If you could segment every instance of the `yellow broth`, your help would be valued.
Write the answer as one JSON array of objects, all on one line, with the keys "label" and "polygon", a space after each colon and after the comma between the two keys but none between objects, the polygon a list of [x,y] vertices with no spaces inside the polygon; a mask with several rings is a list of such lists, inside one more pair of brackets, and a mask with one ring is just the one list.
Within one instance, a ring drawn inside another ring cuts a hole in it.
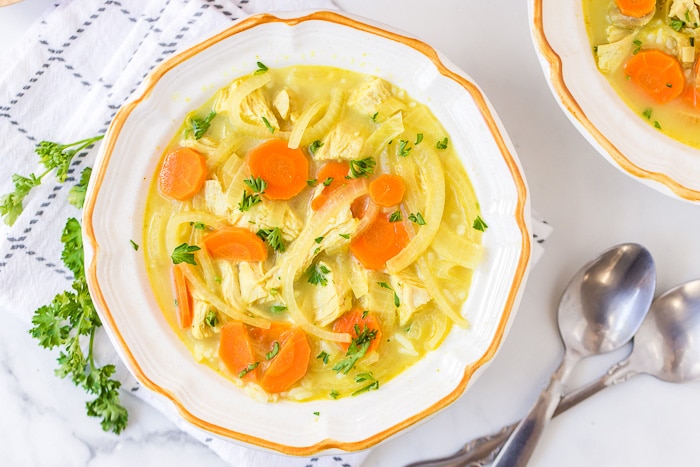
[{"label": "yellow broth", "polygon": [[[631,81],[625,70],[625,65],[631,57],[640,51],[651,49],[657,49],[678,59],[684,71],[686,87],[694,87],[696,80],[694,70],[700,44],[695,43],[695,36],[700,33],[694,22],[688,22],[685,14],[680,14],[680,18],[672,14],[672,1],[657,1],[656,9],[649,17],[642,20],[627,18],[622,15],[616,7],[614,0],[584,0],[583,5],[585,19],[593,53],[600,70],[624,102],[648,124],[672,138],[688,145],[700,148],[700,98],[697,103],[698,107],[694,108],[683,95],[663,104],[658,103]],[[605,49],[620,55],[619,60],[611,60],[605,63]],[[692,7],[697,10],[697,4]]]},{"label": "yellow broth", "polygon": [[[455,321],[462,326],[468,325],[460,311],[468,293],[472,272],[482,256],[482,236],[488,220],[481,219],[474,190],[445,130],[426,106],[413,100],[402,90],[379,78],[330,67],[297,66],[264,70],[239,78],[216,93],[208,102],[188,115],[163,155],[177,147],[190,147],[206,157],[208,172],[204,188],[191,198],[178,202],[160,193],[157,170],[148,195],[144,227],[144,253],[152,289],[166,319],[197,361],[206,364],[261,400],[339,398],[377,389],[440,345]],[[410,237],[406,250],[418,244],[419,249],[395,270],[365,268],[349,250],[361,221],[354,216],[349,203],[340,207],[340,214],[324,221],[326,231],[309,241],[309,228],[324,210],[310,210],[310,201],[325,189],[321,180],[313,180],[328,160],[375,160],[374,170],[361,176],[349,172],[350,183],[366,184],[385,173],[401,175],[407,190],[399,205],[377,208],[379,213],[399,217]],[[220,332],[224,325],[241,316],[266,322],[282,321],[304,326],[311,351],[306,374],[291,387],[273,395],[226,367],[218,356]],[[290,200],[270,200],[261,195],[259,203],[241,212],[242,191],[251,189],[243,181],[251,178],[247,160],[250,150],[274,138],[290,141],[295,138],[310,164],[308,186]],[[276,251],[269,245],[269,258],[257,264],[212,258],[202,240],[224,225],[244,226],[254,232],[280,226],[285,251]],[[316,333],[333,333],[333,324],[350,309],[367,310],[378,317],[381,327],[381,343],[358,359],[346,373],[335,367],[349,356],[340,344]],[[178,305],[171,281],[173,249],[183,243],[202,247],[192,255],[198,265],[185,265],[191,275],[187,281],[198,311],[191,326],[181,328],[176,317]],[[216,112],[204,134],[196,140],[192,120],[205,117]],[[310,283],[310,269],[324,263],[326,284]],[[291,274],[292,291],[285,290],[286,277],[281,271]],[[305,241],[315,247],[303,252],[296,247]],[[293,297],[296,314],[284,299]],[[422,232],[434,231],[427,243]]]}]

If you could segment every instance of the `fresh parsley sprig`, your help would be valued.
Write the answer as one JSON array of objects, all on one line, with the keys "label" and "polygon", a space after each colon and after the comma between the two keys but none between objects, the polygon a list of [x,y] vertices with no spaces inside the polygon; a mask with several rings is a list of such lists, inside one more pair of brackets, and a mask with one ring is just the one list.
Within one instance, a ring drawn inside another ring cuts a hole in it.
[{"label": "fresh parsley sprig", "polygon": [[191,130],[193,135],[196,140],[198,140],[203,137],[210,127],[212,121],[217,114],[214,110],[211,110],[207,116],[203,118],[199,117],[194,117],[190,119]]},{"label": "fresh parsley sprig", "polygon": [[103,138],[103,134],[66,145],[48,141],[41,141],[35,149],[35,153],[39,156],[44,171],[38,175],[32,173],[27,176],[15,174],[11,177],[15,190],[0,197],[0,214],[6,224],[12,226],[24,209],[23,202],[33,188],[40,185],[45,176],[55,170],[57,179],[62,183],[66,180],[71,161],[77,153]]},{"label": "fresh parsley sprig", "polygon": [[271,229],[259,229],[256,233],[256,235],[268,244],[275,251],[284,252],[286,249],[284,242],[282,238],[282,233],[279,227],[275,227]]},{"label": "fresh parsley sprig", "polygon": [[358,360],[364,357],[372,341],[376,338],[377,330],[369,329],[366,325],[360,332],[359,325],[355,324],[354,328],[356,336],[352,341],[346,352],[346,357],[335,364],[333,370],[337,372],[347,374],[354,366]]},{"label": "fresh parsley sprig", "polygon": [[352,178],[367,177],[373,174],[376,163],[375,159],[372,157],[368,157],[363,159],[357,160],[350,160],[350,173]]},{"label": "fresh parsley sprig", "polygon": [[[62,378],[69,377],[73,382],[96,398],[86,403],[87,415],[101,418],[102,429],[118,434],[126,427],[128,420],[128,413],[120,403],[119,390],[121,383],[111,378],[115,371],[114,365],[106,365],[99,367],[94,361],[93,347],[95,334],[101,323],[90,296],[84,271],[84,261],[81,226],[75,218],[69,218],[62,234],[61,240],[64,245],[62,259],[67,268],[74,274],[72,289],[56,295],[50,304],[41,307],[34,312],[30,334],[39,341],[40,346],[49,349],[61,347],[56,374]],[[87,355],[83,350],[87,339]]]}]

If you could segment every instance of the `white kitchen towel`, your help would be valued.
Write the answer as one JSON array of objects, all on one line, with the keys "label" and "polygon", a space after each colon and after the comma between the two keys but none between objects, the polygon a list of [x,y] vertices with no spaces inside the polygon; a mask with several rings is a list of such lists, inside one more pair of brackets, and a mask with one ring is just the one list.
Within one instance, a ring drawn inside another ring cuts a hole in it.
[{"label": "white kitchen towel", "polygon": [[[119,108],[154,67],[174,53],[201,39],[223,30],[236,20],[256,12],[289,9],[336,8],[331,0],[176,0],[151,1],[130,0],[63,0],[57,2],[28,32],[18,46],[0,59],[0,139],[3,143],[3,153],[0,159],[0,195],[13,191],[12,174],[39,174],[41,170],[34,149],[42,139],[66,143],[104,133]],[[34,310],[50,302],[55,294],[70,288],[72,274],[62,265],[60,235],[68,217],[80,218],[80,212],[66,201],[68,189],[76,183],[82,169],[92,165],[97,152],[95,147],[79,153],[72,162],[66,183],[61,183],[50,173],[25,201],[25,209],[12,227],[0,224],[0,312],[13,313],[29,325]],[[224,459],[236,466],[359,466],[367,453],[347,454],[306,459],[290,458],[245,448],[210,435],[184,422],[169,403],[140,386],[118,361],[118,357],[103,333],[99,344],[102,360],[118,363],[118,374],[126,393],[135,394],[163,412],[182,429],[209,446]],[[541,244],[552,230],[546,224],[533,219],[535,261],[543,251]]]}]

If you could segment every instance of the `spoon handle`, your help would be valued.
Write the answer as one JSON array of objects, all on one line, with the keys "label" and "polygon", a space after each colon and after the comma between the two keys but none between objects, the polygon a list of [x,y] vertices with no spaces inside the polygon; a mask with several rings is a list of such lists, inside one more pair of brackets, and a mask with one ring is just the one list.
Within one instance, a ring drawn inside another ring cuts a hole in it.
[{"label": "spoon handle", "polygon": [[563,395],[563,382],[580,358],[577,354],[566,352],[560,365],[552,375],[548,385],[541,393],[536,402],[526,417],[520,421],[494,461],[493,467],[525,467],[533,453],[544,429],[553,415]]},{"label": "spoon handle", "polygon": [[[517,425],[517,422],[502,428],[499,432],[477,438],[468,442],[458,451],[446,457],[421,461],[409,464],[405,467],[482,467],[491,464]],[[607,387],[615,385],[626,380],[630,377],[639,373],[630,367],[628,359],[614,365],[601,377],[580,388],[565,395],[562,399],[554,412],[553,417],[562,413]]]}]

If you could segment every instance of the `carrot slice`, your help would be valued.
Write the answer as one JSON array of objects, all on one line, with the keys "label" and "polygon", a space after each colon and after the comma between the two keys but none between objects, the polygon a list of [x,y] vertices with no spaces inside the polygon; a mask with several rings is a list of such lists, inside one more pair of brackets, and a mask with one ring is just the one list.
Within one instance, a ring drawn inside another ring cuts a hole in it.
[{"label": "carrot slice", "polygon": [[252,176],[262,178],[267,184],[264,194],[267,199],[286,200],[290,199],[302,191],[307,185],[309,169],[309,162],[302,149],[289,149],[285,140],[273,139],[253,148],[248,155],[248,165]]},{"label": "carrot slice", "polygon": [[329,161],[320,169],[317,178],[318,183],[325,185],[323,190],[311,202],[311,208],[315,211],[320,209],[325,203],[331,194],[338,189],[350,181],[346,178],[350,168],[348,163],[343,161]]},{"label": "carrot slice", "polygon": [[[349,333],[354,340],[359,336],[357,330],[360,334],[365,328],[376,333],[368,348],[368,352],[376,349],[381,341],[382,334],[379,320],[375,314],[371,312],[367,312],[358,309],[354,309],[342,315],[333,325],[334,332]],[[344,351],[348,351],[349,343],[340,343]]]},{"label": "carrot slice", "polygon": [[382,174],[369,184],[369,193],[373,201],[378,205],[384,207],[388,207],[396,205],[402,201],[405,191],[405,184],[401,176],[389,174]]},{"label": "carrot slice", "polygon": [[237,321],[231,321],[224,325],[221,329],[219,344],[219,356],[228,370],[236,376],[248,382],[257,381],[258,375],[257,361],[253,349],[252,343],[244,324]]},{"label": "carrot slice", "polygon": [[665,103],[679,96],[683,93],[685,82],[685,76],[681,65],[676,58],[656,49],[649,49],[640,51],[629,59],[625,66],[625,74],[647,95],[659,103]]},{"label": "carrot slice", "polygon": [[268,250],[263,240],[254,233],[246,228],[233,226],[226,226],[207,235],[203,240],[204,245],[211,256],[217,259],[224,259],[234,261],[263,261],[267,259],[268,255]]},{"label": "carrot slice", "polygon": [[269,363],[265,365],[260,378],[259,383],[263,389],[270,393],[276,393],[288,390],[291,386],[302,378],[307,373],[311,350],[305,333],[300,327],[295,327],[285,332],[280,337],[278,353],[270,358]]},{"label": "carrot slice", "polygon": [[158,182],[161,193],[177,200],[186,200],[197,194],[206,180],[207,172],[206,159],[198,152],[190,148],[183,148],[181,147],[167,153],[164,159],[160,170]]},{"label": "carrot slice", "polygon": [[405,226],[402,221],[394,222],[389,222],[389,214],[380,214],[374,220],[361,234],[353,238],[350,243],[350,249],[352,253],[366,268],[376,270],[384,268],[387,261],[400,252],[409,242],[408,234]]},{"label": "carrot slice", "polygon": [[174,265],[171,270],[171,276],[176,299],[176,307],[178,322],[181,328],[189,328],[192,324],[193,318],[192,299],[184,273],[183,268],[188,266],[181,262],[180,264]]},{"label": "carrot slice", "polygon": [[650,13],[653,12],[656,7],[656,0],[615,0],[615,2],[622,14],[638,18],[645,16]]}]

